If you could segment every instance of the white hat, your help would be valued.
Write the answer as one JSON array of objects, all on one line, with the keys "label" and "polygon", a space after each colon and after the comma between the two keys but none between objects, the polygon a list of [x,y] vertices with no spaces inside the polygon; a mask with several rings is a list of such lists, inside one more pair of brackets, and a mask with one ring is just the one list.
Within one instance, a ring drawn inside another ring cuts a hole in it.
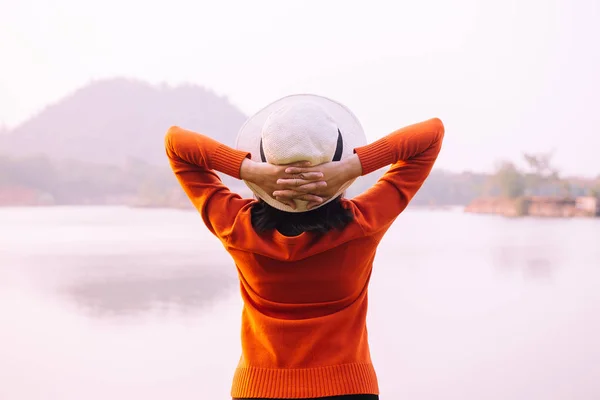
[{"label": "white hat", "polygon": [[[249,118],[239,131],[236,143],[236,149],[250,152],[253,161],[283,165],[301,161],[309,161],[313,166],[331,161],[338,161],[352,155],[356,147],[366,145],[367,141],[360,122],[350,110],[341,104],[327,98],[315,95],[301,94],[285,97],[270,104]],[[296,210],[278,201],[259,187],[245,180],[246,185],[252,190],[255,195],[273,207],[286,212],[307,212],[307,201],[296,200]],[[332,198],[316,207],[321,206],[342,194],[353,182],[353,180],[345,184]]]}]

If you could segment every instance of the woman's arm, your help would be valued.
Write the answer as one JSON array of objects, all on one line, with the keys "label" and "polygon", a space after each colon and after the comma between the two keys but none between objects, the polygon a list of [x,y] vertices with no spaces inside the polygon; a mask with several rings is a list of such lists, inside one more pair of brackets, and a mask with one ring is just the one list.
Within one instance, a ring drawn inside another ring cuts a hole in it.
[{"label": "woman's arm", "polygon": [[[250,153],[233,149],[207,136],[177,127],[173,127],[168,130],[165,139],[166,151],[171,167],[185,192],[200,213],[209,230],[218,237],[224,237],[231,231],[232,225],[240,209],[251,201],[242,199],[239,195],[231,192],[222,182],[214,171],[218,171],[238,179],[243,179],[259,186],[270,193],[280,188],[276,183],[279,178],[290,177],[285,172],[286,166],[277,166],[266,163],[253,162],[250,158]],[[307,190],[316,190],[325,185],[319,172],[304,175]],[[321,198],[306,192],[293,197],[308,201],[322,202]],[[295,202],[288,199],[280,199],[295,208]],[[297,163],[298,167],[304,163]]]},{"label": "woman's arm", "polygon": [[[309,190],[299,179],[283,179],[278,182],[285,188],[275,193],[282,197],[292,197],[304,192],[315,194],[326,199],[335,194],[340,187],[349,180],[365,175],[391,164],[391,168],[373,187],[353,200],[363,215],[369,230],[376,230],[389,224],[405,208],[421,186],[429,174],[440,150],[444,134],[444,127],[440,119],[435,118],[400,129],[368,145],[355,149],[355,154],[339,162],[332,162],[309,168],[288,167],[287,172],[294,175],[317,171],[322,172],[327,186],[316,190]],[[317,204],[312,202],[308,208]]]},{"label": "woman's arm", "polygon": [[356,197],[353,201],[361,212],[368,231],[376,231],[389,225],[403,211],[420,188],[429,174],[441,149],[445,131],[443,123],[440,119],[436,118],[402,128],[371,144],[355,149],[362,167],[362,176],[391,164],[393,165],[374,186],[364,193]]},{"label": "woman's arm", "polygon": [[231,192],[221,181],[215,171],[221,172],[240,180],[240,172],[243,161],[249,157],[249,153],[233,149],[209,137],[177,127],[171,127],[165,137],[166,152],[172,169],[185,192],[193,204],[200,213],[206,225],[212,233],[221,238],[227,235],[240,209],[250,201],[242,199],[239,195]]}]

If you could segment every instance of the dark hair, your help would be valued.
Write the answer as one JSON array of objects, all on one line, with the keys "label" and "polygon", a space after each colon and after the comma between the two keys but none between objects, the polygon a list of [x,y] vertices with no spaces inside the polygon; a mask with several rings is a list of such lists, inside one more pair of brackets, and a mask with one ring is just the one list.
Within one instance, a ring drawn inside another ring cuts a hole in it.
[{"label": "dark hair", "polygon": [[251,218],[252,226],[258,234],[270,230],[275,229],[285,236],[297,236],[304,232],[312,232],[325,233],[334,229],[341,230],[353,221],[354,217],[351,211],[343,206],[340,196],[320,207],[310,211],[299,213],[286,212],[276,209],[265,202],[259,199],[257,203],[253,204],[251,211]]}]

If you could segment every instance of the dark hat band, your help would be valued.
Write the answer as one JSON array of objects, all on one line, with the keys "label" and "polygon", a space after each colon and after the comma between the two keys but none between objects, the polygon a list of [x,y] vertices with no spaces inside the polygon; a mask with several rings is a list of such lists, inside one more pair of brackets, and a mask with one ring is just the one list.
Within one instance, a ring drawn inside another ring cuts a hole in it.
[{"label": "dark hat band", "polygon": [[[343,140],[342,135],[340,130],[338,128],[338,135],[336,149],[333,157],[332,162],[339,161],[340,161],[342,156],[343,150]],[[261,137],[260,146],[260,153],[261,161],[263,162],[267,162],[266,159],[264,152],[262,139]]]}]

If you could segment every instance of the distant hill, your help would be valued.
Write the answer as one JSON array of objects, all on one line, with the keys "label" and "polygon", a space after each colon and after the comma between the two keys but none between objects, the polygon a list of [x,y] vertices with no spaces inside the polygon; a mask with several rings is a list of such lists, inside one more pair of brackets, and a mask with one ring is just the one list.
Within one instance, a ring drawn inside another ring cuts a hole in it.
[{"label": "distant hill", "polygon": [[226,99],[200,86],[190,85],[175,87],[150,85],[139,81],[123,79],[113,79],[94,82],[47,108],[31,119],[0,137],[0,154],[12,156],[30,156],[43,154],[53,159],[73,159],[93,163],[122,165],[133,158],[150,164],[163,165],[167,163],[163,142],[164,135],[169,126],[176,125],[201,132],[232,146],[238,130],[247,117]]},{"label": "distant hill", "polygon": [[[200,86],[186,85],[175,87],[150,85],[140,81],[124,79],[112,79],[93,82],[45,109],[34,117],[12,130],[0,129],[0,205],[73,204],[129,204],[151,206],[189,206],[189,202],[185,197],[169,167],[164,148],[164,135],[170,126],[177,125],[203,133],[232,146],[239,129],[247,117],[226,99]],[[244,186],[240,181],[221,175],[225,183],[237,191]]]},{"label": "distant hill", "polygon": [[[169,126],[177,125],[206,134],[226,144],[233,145],[239,128],[247,118],[225,98],[199,86],[187,85],[176,87],[150,85],[139,81],[123,79],[113,79],[94,82],[50,106],[28,121],[8,132],[0,125],[0,205],[81,204],[117,204],[156,207],[190,207],[190,203],[179,186],[168,165],[164,147],[164,135]],[[454,173],[435,169],[412,202],[413,205],[449,205],[468,204],[475,198],[494,190],[487,175],[472,173]],[[386,169],[358,179],[347,194],[351,197],[371,187]],[[600,182],[569,180],[569,191],[577,196],[589,192],[592,187],[600,188]],[[247,196],[249,192],[242,182],[220,174],[224,182],[233,190]],[[564,183],[559,189],[565,191]]]}]

